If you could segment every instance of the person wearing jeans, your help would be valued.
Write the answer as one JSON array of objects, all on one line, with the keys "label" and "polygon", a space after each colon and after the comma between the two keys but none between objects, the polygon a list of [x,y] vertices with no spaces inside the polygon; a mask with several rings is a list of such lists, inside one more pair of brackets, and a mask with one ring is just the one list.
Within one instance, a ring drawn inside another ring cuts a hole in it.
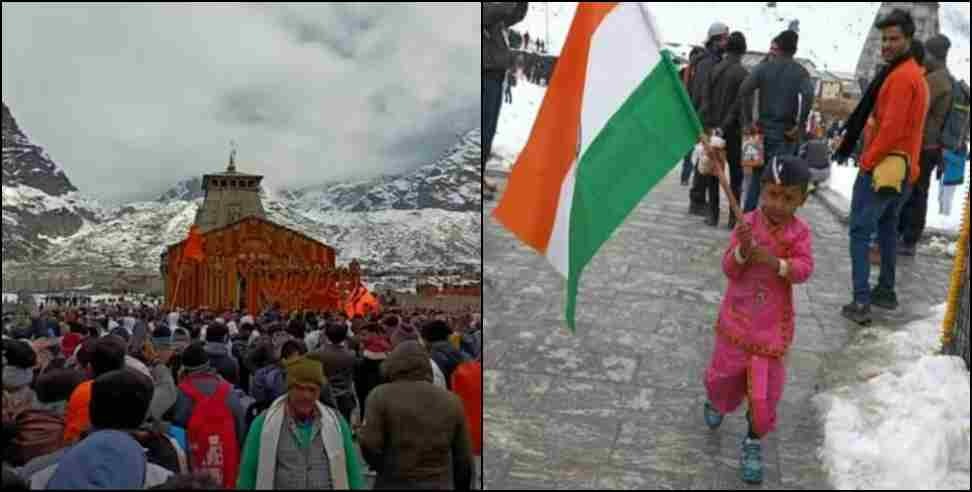
[{"label": "person wearing jeans", "polygon": [[483,143],[482,166],[484,188],[488,191],[496,189],[485,180],[486,164],[492,152],[492,146],[503,101],[503,86],[507,71],[513,67],[513,55],[510,50],[507,34],[507,29],[523,20],[528,10],[528,2],[481,2],[482,36],[483,57],[482,62],[482,107],[483,111],[482,134]]},{"label": "person wearing jeans", "polygon": [[922,151],[921,174],[918,183],[913,189],[908,201],[902,209],[899,229],[903,246],[899,253],[904,256],[914,256],[916,247],[925,230],[928,207],[929,192],[932,175],[938,167],[943,165],[942,158],[942,151],[938,149],[926,149]]},{"label": "person wearing jeans", "polygon": [[483,149],[482,162],[484,177],[485,175],[485,166],[491,154],[493,140],[496,132],[499,117],[503,100],[503,86],[505,76],[503,72],[487,72],[482,75],[483,140]]},{"label": "person wearing jeans", "polygon": [[795,155],[797,151],[797,146],[796,142],[787,142],[782,128],[775,128],[764,126],[764,166],[757,168],[753,168],[753,173],[748,183],[748,188],[745,196],[744,213],[748,213],[755,210],[759,207],[759,200],[762,189],[761,184],[763,170],[773,162],[776,157]]},{"label": "person wearing jeans", "polygon": [[893,195],[878,194],[874,189],[871,173],[860,172],[855,183],[851,207],[850,224],[850,242],[854,296],[854,303],[869,307],[873,302],[870,284],[871,265],[869,259],[869,252],[872,238],[876,231],[881,253],[881,271],[877,288],[882,292],[894,293],[896,280],[897,242],[897,230],[902,202],[910,195],[911,185],[906,177],[902,185],[902,193]]},{"label": "person wearing jeans", "polygon": [[[916,25],[910,13],[902,9],[895,9],[875,25],[882,33],[882,55],[887,64],[874,79],[848,121],[848,133],[836,154],[837,162],[845,162],[866,126],[870,126],[851,203],[850,250],[852,270],[853,302],[843,307],[841,313],[845,318],[861,325],[871,324],[871,306],[892,310],[898,307],[895,283],[899,214],[912,189],[919,182],[922,141],[929,102],[929,88],[912,48]],[[871,292],[869,283],[870,271],[869,253],[871,236],[877,229],[881,255],[881,273],[877,288]],[[875,191],[875,186],[881,187],[881,192]]]},{"label": "person wearing jeans", "polygon": [[688,186],[692,177],[694,170],[694,168],[691,157],[693,152],[689,152],[683,160],[681,174],[681,186]]}]

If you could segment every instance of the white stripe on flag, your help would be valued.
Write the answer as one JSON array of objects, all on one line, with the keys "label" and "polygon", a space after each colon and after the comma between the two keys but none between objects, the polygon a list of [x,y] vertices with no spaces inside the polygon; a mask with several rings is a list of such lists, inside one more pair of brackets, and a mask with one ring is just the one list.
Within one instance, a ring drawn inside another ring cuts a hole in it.
[{"label": "white stripe on flag", "polygon": [[570,228],[571,214],[576,178],[577,161],[575,160],[572,164],[562,184],[559,197],[559,201],[554,225],[551,234],[546,256],[555,269],[565,278],[569,276]]},{"label": "white stripe on flag", "polygon": [[582,107],[581,127],[585,129],[581,149],[581,157],[610,120],[661,61],[661,45],[653,18],[647,7],[635,2],[621,2],[602,22],[592,37]]}]

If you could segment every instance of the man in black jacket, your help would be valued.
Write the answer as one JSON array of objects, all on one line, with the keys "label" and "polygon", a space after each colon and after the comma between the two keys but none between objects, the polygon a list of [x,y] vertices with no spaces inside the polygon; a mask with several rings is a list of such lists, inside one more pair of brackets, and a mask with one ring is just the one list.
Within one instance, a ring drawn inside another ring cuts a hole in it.
[{"label": "man in black jacket", "polygon": [[[784,31],[773,40],[781,52],[771,59],[757,66],[742,84],[739,94],[739,98],[749,98],[758,88],[759,92],[759,123],[763,132],[764,144],[764,160],[768,163],[778,156],[795,155],[799,144],[800,129],[805,127],[814,102],[814,90],[808,71],[794,59],[798,42],[798,35],[792,31]],[[755,168],[751,185],[745,198],[744,212],[750,212],[758,207],[761,190],[760,179],[763,168]]]},{"label": "man in black jacket", "polygon": [[[688,92],[696,110],[701,112],[702,106],[702,100],[709,74],[715,66],[721,61],[728,43],[729,29],[727,25],[719,21],[710,26],[704,52],[699,56],[690,69],[692,75],[688,83]],[[706,200],[708,177],[696,173],[690,192],[690,213],[695,215],[706,216],[710,214]]]},{"label": "man in black jacket", "polygon": [[[742,156],[742,129],[750,126],[750,111],[753,103],[749,97],[743,99],[738,97],[739,88],[749,73],[742,65],[742,58],[748,49],[744,34],[737,31],[730,34],[725,58],[715,66],[709,74],[701,100],[702,123],[708,131],[720,130],[726,142],[727,158],[731,180],[731,189],[738,203],[740,199],[743,173],[741,162]],[[703,181],[709,196],[709,214],[706,224],[717,227],[720,214],[719,201],[719,179],[714,176],[704,176]],[[734,228],[736,220],[734,215],[730,213],[729,228]]]},{"label": "man in black jacket", "polygon": [[506,29],[523,20],[527,12],[529,2],[482,2],[482,44],[483,48],[482,83],[482,102],[483,114],[482,133],[483,143],[482,166],[484,186],[488,191],[496,191],[485,179],[486,164],[492,151],[492,145],[503,100],[503,84],[507,70],[513,66],[513,54],[510,52]]}]

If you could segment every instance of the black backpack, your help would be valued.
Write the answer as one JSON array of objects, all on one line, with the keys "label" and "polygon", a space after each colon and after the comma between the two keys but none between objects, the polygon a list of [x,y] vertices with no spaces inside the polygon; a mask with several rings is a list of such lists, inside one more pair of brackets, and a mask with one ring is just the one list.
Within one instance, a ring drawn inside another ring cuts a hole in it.
[{"label": "black backpack", "polygon": [[814,139],[804,144],[799,156],[805,159],[809,168],[818,170],[825,169],[829,169],[830,165],[830,150],[826,140],[818,140]]},{"label": "black backpack", "polygon": [[941,138],[941,144],[946,150],[956,151],[967,150],[966,146],[970,125],[970,98],[969,87],[965,82],[957,80],[953,76],[952,104],[946,117]]}]

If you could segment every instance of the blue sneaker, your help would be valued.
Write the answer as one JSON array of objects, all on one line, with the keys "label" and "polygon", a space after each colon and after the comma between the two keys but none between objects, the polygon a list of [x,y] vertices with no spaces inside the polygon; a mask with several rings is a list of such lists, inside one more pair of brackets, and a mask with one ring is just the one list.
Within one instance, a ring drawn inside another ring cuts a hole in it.
[{"label": "blue sneaker", "polygon": [[706,401],[704,407],[704,416],[705,422],[708,427],[713,430],[718,429],[721,425],[723,421],[723,417],[712,405],[709,401]]},{"label": "blue sneaker", "polygon": [[740,472],[742,480],[747,483],[758,485],[763,482],[763,467],[761,453],[761,441],[747,438],[743,442],[743,449]]}]

